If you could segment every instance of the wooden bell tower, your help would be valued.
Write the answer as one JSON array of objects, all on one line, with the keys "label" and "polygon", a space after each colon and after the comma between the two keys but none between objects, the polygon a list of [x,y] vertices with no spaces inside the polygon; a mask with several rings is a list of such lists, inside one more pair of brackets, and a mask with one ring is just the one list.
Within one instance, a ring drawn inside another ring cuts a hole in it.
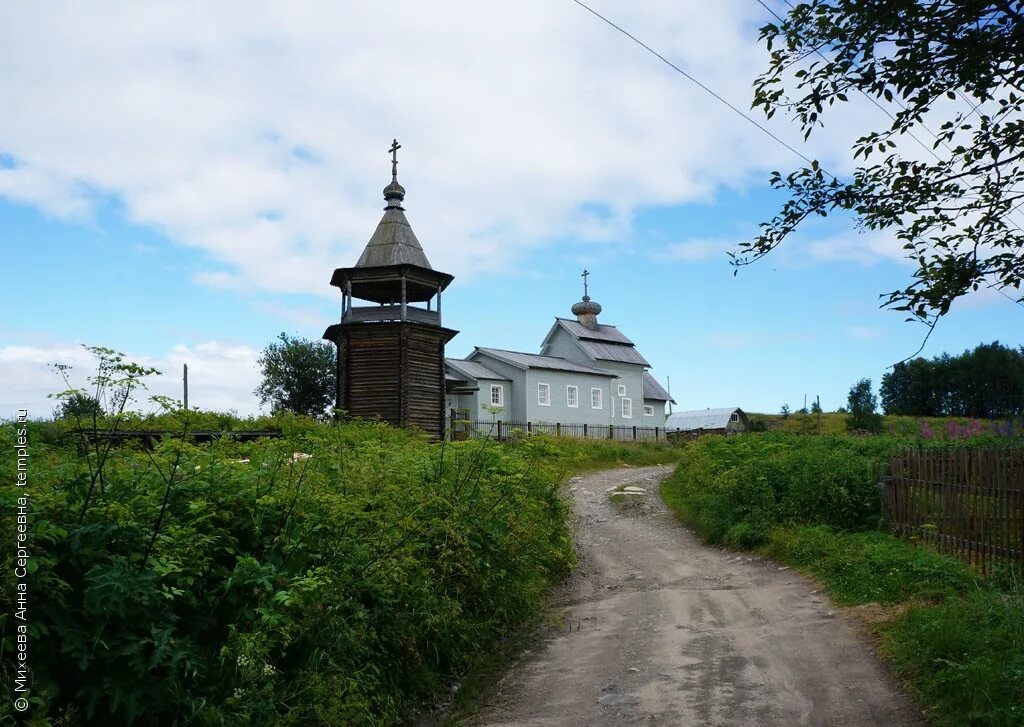
[{"label": "wooden bell tower", "polygon": [[[395,140],[392,145],[392,182],[384,189],[385,213],[355,266],[335,269],[330,283],[342,290],[341,322],[328,327],[323,337],[337,345],[337,375],[336,406],[348,416],[368,419],[377,418],[396,426],[414,426],[426,431],[434,438],[443,438],[445,429],[444,346],[457,332],[441,325],[441,293],[452,281],[454,276],[433,270],[406,217],[403,205],[405,190],[397,181],[397,150],[402,147]],[[366,301],[375,305],[354,305],[354,300]]]}]

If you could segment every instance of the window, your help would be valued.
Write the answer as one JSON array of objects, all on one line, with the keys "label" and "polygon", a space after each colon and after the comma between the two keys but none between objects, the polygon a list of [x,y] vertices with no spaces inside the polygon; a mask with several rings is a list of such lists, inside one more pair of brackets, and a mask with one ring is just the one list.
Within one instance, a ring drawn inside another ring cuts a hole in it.
[{"label": "window", "polygon": [[579,404],[578,387],[574,385],[570,385],[566,387],[566,396],[567,406],[571,408],[578,408]]},{"label": "window", "polygon": [[503,406],[503,385],[490,385],[490,401],[491,405],[499,406]]},{"label": "window", "polygon": [[621,397],[626,395],[626,386],[623,384],[619,384],[617,387],[617,394]]},{"label": "window", "polygon": [[644,416],[654,416],[654,407],[650,405],[644,405],[643,410]]},{"label": "window", "polygon": [[603,409],[603,390],[599,388],[591,388],[591,405],[593,409]]},{"label": "window", "polygon": [[621,398],[621,412],[623,418],[632,418],[632,400],[629,398]]},{"label": "window", "polygon": [[738,413],[734,412],[733,412],[731,416],[731,421],[735,423],[735,422],[739,422],[739,417]]},{"label": "window", "polygon": [[537,403],[541,406],[550,406],[550,386],[546,383],[538,383],[537,396]]}]

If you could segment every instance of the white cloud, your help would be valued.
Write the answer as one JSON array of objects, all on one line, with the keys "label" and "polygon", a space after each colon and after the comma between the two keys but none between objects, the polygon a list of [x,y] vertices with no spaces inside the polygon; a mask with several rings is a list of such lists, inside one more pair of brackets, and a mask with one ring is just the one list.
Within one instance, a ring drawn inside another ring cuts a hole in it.
[{"label": "white cloud", "polygon": [[736,251],[738,247],[738,241],[734,240],[699,238],[692,238],[668,245],[665,250],[655,255],[661,258],[687,261],[718,260],[727,260],[726,251]]},{"label": "white cloud", "polygon": [[[0,114],[0,152],[14,161],[0,168],[0,194],[59,216],[83,218],[103,196],[116,196],[130,220],[162,229],[176,242],[206,251],[222,270],[195,278],[210,285],[329,295],[323,272],[354,261],[377,221],[389,170],[385,150],[394,135],[403,143],[399,167],[411,220],[435,265],[457,274],[502,269],[527,248],[571,236],[599,240],[626,238],[638,207],[711,199],[719,186],[763,185],[766,170],[794,166],[791,155],[641,49],[571,3],[536,0],[502,4],[451,0],[439,3],[253,3],[181,4],[65,3],[62,7],[8,2],[0,11],[5,63],[0,95],[18,113]],[[765,11],[747,0],[683,4],[662,0],[642,4],[605,1],[597,6],[741,107],[749,106],[752,79],[768,62],[755,34]],[[841,155],[861,117],[850,107],[815,142],[824,162],[841,172]],[[781,119],[771,125],[787,140],[798,136],[792,125]],[[608,214],[587,214],[593,204]]]},{"label": "white cloud", "polygon": [[[244,415],[258,412],[258,400],[252,393],[259,382],[258,351],[246,345],[211,341],[191,346],[175,345],[163,355],[156,358],[126,353],[126,359],[158,369],[162,375],[146,378],[148,391],[140,393],[135,408],[145,411],[154,409],[147,401],[150,395],[164,395],[181,400],[183,364],[189,364],[189,404],[207,410],[235,410]],[[48,417],[56,407],[56,402],[46,396],[67,388],[50,365],[54,363],[71,364],[70,381],[74,387],[87,387],[86,378],[95,372],[95,360],[84,348],[71,343],[54,343],[49,345],[0,346],[0,377],[7,385],[0,400],[0,419],[12,418],[18,408],[27,408],[31,417]]]},{"label": "white cloud", "polygon": [[903,249],[904,241],[898,239],[891,233],[867,231],[859,233],[850,233],[814,239],[805,244],[807,252],[813,260],[824,261],[846,261],[869,265],[882,261],[900,261],[908,264],[907,251]]}]

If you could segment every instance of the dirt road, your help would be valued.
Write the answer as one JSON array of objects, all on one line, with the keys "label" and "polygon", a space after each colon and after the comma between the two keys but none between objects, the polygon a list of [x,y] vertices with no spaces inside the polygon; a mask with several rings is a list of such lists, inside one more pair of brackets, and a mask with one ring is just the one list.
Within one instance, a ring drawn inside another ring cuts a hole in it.
[{"label": "dirt road", "polygon": [[[897,692],[863,636],[806,579],[768,560],[707,547],[677,522],[660,499],[658,488],[669,467],[608,470],[571,481],[580,567],[558,593],[558,607],[564,617],[563,626],[514,666],[473,724],[490,726],[717,725],[736,727],[747,725],[882,725],[889,727],[920,724],[907,698]],[[611,504],[607,491],[622,485],[638,486],[647,492],[627,496],[628,505]]]}]

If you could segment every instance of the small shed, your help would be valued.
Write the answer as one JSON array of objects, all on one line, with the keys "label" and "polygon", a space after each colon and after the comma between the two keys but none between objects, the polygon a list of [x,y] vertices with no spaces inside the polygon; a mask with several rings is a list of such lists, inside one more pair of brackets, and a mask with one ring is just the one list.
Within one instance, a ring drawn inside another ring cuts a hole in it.
[{"label": "small shed", "polygon": [[676,412],[667,417],[665,425],[665,432],[709,433],[728,434],[743,432],[749,430],[749,421],[743,410],[737,407],[711,409]]}]

